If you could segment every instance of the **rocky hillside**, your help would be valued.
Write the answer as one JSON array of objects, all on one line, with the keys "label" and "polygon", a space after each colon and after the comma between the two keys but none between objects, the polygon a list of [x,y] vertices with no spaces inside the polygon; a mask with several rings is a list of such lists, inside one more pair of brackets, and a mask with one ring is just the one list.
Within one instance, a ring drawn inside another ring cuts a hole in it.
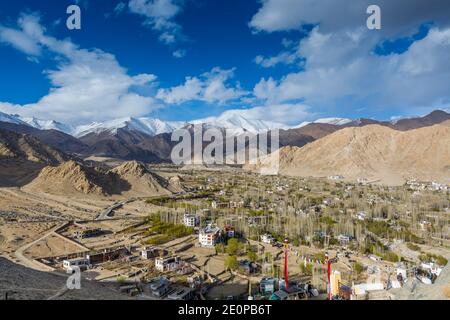
[{"label": "rocky hillside", "polygon": [[17,133],[0,129],[0,158],[6,158],[20,160],[27,160],[33,162],[52,164],[58,164],[68,159],[68,157],[63,153],[49,146],[44,144],[34,137],[29,135]]},{"label": "rocky hillside", "polygon": [[21,134],[26,134],[35,137],[43,143],[53,148],[60,150],[65,153],[70,154],[82,154],[87,147],[86,145],[76,138],[70,135],[54,129],[46,130],[42,130],[32,127],[28,125],[11,123],[5,122],[0,122],[0,129],[15,132]]},{"label": "rocky hillside", "polygon": [[162,177],[148,170],[144,164],[136,161],[130,161],[132,162],[127,162],[111,170],[110,173],[116,176],[129,185],[129,188],[120,188],[121,193],[131,194],[137,196],[165,195],[172,194],[169,190],[169,182]]},{"label": "rocky hillside", "polygon": [[87,167],[74,161],[69,161],[57,166],[46,166],[33,181],[25,187],[25,189],[37,192],[42,192],[54,194],[64,194],[68,195],[80,193],[83,194],[108,195],[112,193],[112,189],[118,182],[113,176],[100,171],[94,168]]}]

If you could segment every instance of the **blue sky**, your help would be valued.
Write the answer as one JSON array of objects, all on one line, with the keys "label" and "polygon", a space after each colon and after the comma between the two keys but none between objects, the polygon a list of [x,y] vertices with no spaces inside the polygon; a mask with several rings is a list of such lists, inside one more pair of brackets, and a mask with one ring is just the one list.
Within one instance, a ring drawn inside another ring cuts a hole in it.
[{"label": "blue sky", "polygon": [[[308,0],[266,0],[262,1],[222,0],[60,0],[0,2],[0,111],[76,124],[107,120],[127,116],[150,116],[170,120],[188,120],[220,115],[228,110],[248,117],[293,124],[320,117],[371,117],[386,119],[391,117],[423,114],[437,108],[447,108],[450,104],[450,28],[450,8],[446,0],[429,6],[425,0],[361,1],[336,17],[337,8],[348,2],[323,0],[313,7]],[[383,30],[375,31],[365,28],[366,8],[369,3],[378,3],[382,9]],[[66,7],[77,2],[82,11],[82,30],[66,29]]]}]

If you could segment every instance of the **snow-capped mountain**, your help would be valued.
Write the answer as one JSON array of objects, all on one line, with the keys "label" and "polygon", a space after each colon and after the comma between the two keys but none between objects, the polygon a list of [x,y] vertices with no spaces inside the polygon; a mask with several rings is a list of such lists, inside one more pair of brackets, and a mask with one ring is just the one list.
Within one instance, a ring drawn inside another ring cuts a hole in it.
[{"label": "snow-capped mountain", "polygon": [[271,122],[262,120],[248,119],[238,114],[234,113],[225,113],[218,117],[213,117],[191,121],[189,122],[192,124],[204,124],[208,128],[213,128],[226,129],[229,134],[234,135],[239,135],[245,132],[255,133],[256,134],[266,132],[275,129],[288,129],[289,127],[283,124],[275,122]]},{"label": "snow-capped mountain", "polygon": [[22,121],[35,128],[42,130],[57,130],[66,133],[70,134],[71,133],[73,129],[71,126],[52,120],[43,120],[32,117],[28,118],[20,118]]},{"label": "snow-capped mountain", "polygon": [[105,132],[116,134],[118,129],[126,129],[130,131],[140,132],[148,135],[153,136],[163,133],[170,133],[178,129],[194,124],[203,124],[205,128],[215,128],[227,130],[227,133],[236,136],[247,132],[258,134],[275,129],[298,129],[312,123],[317,124],[330,124],[338,126],[350,125],[353,126],[360,126],[370,124],[379,124],[402,128],[407,128],[422,125],[428,125],[441,122],[448,118],[448,113],[441,111],[435,111],[429,115],[421,118],[413,118],[393,119],[389,122],[381,122],[377,120],[366,119],[330,118],[321,118],[311,122],[303,122],[296,126],[288,126],[282,123],[247,118],[238,112],[228,111],[217,117],[210,117],[187,122],[179,121],[165,121],[155,118],[144,117],[138,118],[129,117],[116,119],[104,122],[94,122],[90,124],[82,125],[75,127],[52,120],[43,120],[32,117],[28,118],[17,115],[11,115],[0,112],[0,122],[6,122],[33,127],[42,130],[47,130],[54,129],[71,135],[78,138],[85,136],[91,133],[99,134]]},{"label": "snow-capped mountain", "polygon": [[85,136],[91,133],[97,133],[108,132],[112,134],[116,133],[118,129],[126,129],[132,131],[137,131],[148,135],[153,136],[163,133],[169,133],[186,126],[190,124],[202,124],[207,128],[211,128],[226,129],[229,134],[235,135],[239,135],[245,132],[249,132],[257,134],[275,129],[289,129],[289,127],[280,123],[252,119],[248,119],[236,113],[225,113],[218,117],[212,117],[185,122],[181,121],[163,121],[159,119],[146,117],[136,118],[131,117],[115,119],[105,122],[94,122],[90,124],[82,125],[74,127],[52,120],[43,120],[32,117],[28,118],[23,118],[17,115],[9,115],[4,113],[0,113],[0,121],[30,126],[42,130],[48,130],[53,129],[79,137]]},{"label": "snow-capped mountain", "polygon": [[316,123],[320,123],[338,125],[344,125],[349,123],[353,121],[353,120],[346,118],[322,118],[324,119],[319,119],[314,122]]},{"label": "snow-capped mountain", "polygon": [[352,122],[353,120],[346,118],[320,118],[322,119],[318,119],[312,122],[303,122],[297,126],[292,127],[295,128],[300,128],[312,123],[328,124],[337,125],[344,125]]},{"label": "snow-capped mountain", "polygon": [[43,120],[32,117],[22,117],[18,115],[10,115],[0,112],[0,122],[4,122],[28,126],[38,129],[43,130],[57,130],[66,133],[70,134],[73,129],[69,126],[59,122],[52,120]]},{"label": "snow-capped mountain", "polygon": [[163,133],[169,133],[191,124],[202,124],[207,128],[213,128],[226,129],[231,135],[238,135],[245,132],[260,133],[279,128],[288,128],[287,126],[279,123],[247,119],[242,116],[235,114],[225,114],[216,118],[213,117],[186,122],[176,121],[164,121],[154,118],[125,118],[113,120],[102,123],[94,123],[87,125],[78,126],[72,133],[75,137],[81,137],[91,133],[109,132],[113,134],[117,132],[121,128],[144,133],[152,136]]},{"label": "snow-capped mountain", "polygon": [[10,115],[0,112],[0,122],[4,122],[17,124],[24,125],[28,125],[27,123],[20,119],[21,118],[17,115]]},{"label": "snow-capped mountain", "polygon": [[82,125],[75,128],[72,133],[75,137],[81,137],[91,133],[109,132],[112,134],[116,133],[118,129],[128,129],[128,130],[141,132],[152,136],[163,133],[171,132],[184,126],[185,122],[175,122],[167,121],[167,122],[154,118],[136,118],[128,117],[113,120],[102,123],[95,122],[87,125]]}]

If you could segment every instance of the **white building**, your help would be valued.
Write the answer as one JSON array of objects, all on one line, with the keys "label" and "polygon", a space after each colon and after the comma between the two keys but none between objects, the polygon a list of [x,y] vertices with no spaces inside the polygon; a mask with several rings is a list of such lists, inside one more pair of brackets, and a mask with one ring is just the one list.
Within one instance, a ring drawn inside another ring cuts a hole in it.
[{"label": "white building", "polygon": [[340,175],[331,175],[333,176],[329,176],[328,179],[331,180],[340,180],[344,179],[344,176]]},{"label": "white building", "polygon": [[359,220],[364,221],[366,218],[366,213],[364,211],[360,211],[359,213],[358,211],[357,218]]},{"label": "white building", "polygon": [[184,217],[183,222],[185,226],[190,227],[195,227],[198,223],[198,217],[196,215],[192,214],[185,214]]},{"label": "white building", "polygon": [[173,256],[171,257],[160,257],[155,259],[155,269],[161,272],[174,271],[181,267],[182,263],[178,256]]},{"label": "white building", "polygon": [[262,242],[268,244],[272,244],[273,240],[274,242],[274,237],[273,239],[272,235],[268,234],[263,234],[265,235],[261,235],[261,237],[260,237]]},{"label": "white building", "polygon": [[342,245],[347,245],[352,239],[352,237],[348,235],[344,234],[339,234],[341,235],[338,235],[337,239],[341,244]]},{"label": "white building", "polygon": [[200,230],[199,235],[199,242],[201,246],[206,247],[213,247],[217,242],[220,236],[220,230],[219,228],[212,225],[207,225],[204,229]]},{"label": "white building", "polygon": [[88,258],[74,258],[76,259],[64,260],[63,261],[63,266],[66,271],[73,271],[74,268],[72,267],[77,267],[81,270],[82,269],[86,269],[90,267],[90,259]]}]

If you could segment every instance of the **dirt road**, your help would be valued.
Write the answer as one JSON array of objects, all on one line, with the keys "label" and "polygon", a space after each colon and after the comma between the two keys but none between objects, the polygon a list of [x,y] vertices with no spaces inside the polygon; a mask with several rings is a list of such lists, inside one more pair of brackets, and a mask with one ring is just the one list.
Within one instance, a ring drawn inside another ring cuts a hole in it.
[{"label": "dirt road", "polygon": [[55,231],[65,226],[68,223],[64,223],[56,226],[51,229],[42,236],[39,238],[17,249],[14,253],[15,257],[19,260],[21,264],[27,267],[40,271],[54,271],[54,269],[50,267],[31,259],[28,258],[22,253],[40,241],[55,233]]}]

